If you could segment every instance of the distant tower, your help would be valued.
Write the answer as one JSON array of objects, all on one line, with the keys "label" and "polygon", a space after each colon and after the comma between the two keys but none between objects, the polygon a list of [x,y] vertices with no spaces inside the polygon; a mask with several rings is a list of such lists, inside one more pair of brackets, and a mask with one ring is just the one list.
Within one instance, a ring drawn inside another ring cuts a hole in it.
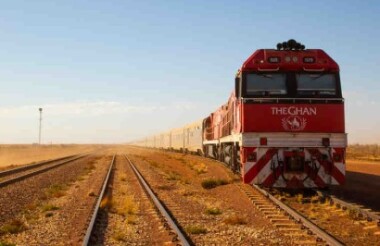
[{"label": "distant tower", "polygon": [[42,121],[42,110],[44,109],[40,108],[39,109],[40,114],[39,123],[39,146],[41,143],[41,135]]}]

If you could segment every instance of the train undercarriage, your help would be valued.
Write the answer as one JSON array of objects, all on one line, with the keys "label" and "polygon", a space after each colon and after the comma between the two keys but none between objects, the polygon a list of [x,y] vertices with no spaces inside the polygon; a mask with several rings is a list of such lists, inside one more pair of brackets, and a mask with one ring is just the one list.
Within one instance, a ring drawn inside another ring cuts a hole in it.
[{"label": "train undercarriage", "polygon": [[223,163],[235,173],[239,173],[244,183],[262,185],[266,187],[293,188],[325,188],[331,185],[340,185],[344,183],[345,168],[344,161],[345,152],[344,148],[322,147],[324,146],[314,147],[262,147],[240,147],[239,143],[231,142],[218,143],[203,145],[203,150],[204,156],[215,159]]},{"label": "train undercarriage", "polygon": [[240,148],[238,143],[230,142],[224,142],[226,143],[214,144],[207,144],[203,145],[203,152],[204,156],[215,159],[223,163],[235,173],[241,173],[241,168],[242,166],[241,161],[241,157]]}]

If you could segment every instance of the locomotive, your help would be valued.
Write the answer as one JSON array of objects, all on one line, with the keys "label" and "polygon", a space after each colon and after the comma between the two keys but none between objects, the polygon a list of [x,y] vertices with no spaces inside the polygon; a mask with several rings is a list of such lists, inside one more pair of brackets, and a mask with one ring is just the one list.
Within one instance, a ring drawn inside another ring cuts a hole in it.
[{"label": "locomotive", "polygon": [[205,118],[191,124],[135,142],[139,146],[177,150],[185,152],[195,152],[223,162],[235,172],[240,173],[243,182],[267,187],[290,188],[325,188],[331,185],[342,185],[345,181],[345,155],[347,143],[347,135],[345,131],[344,100],[342,95],[338,64],[322,49],[305,49],[305,46],[292,39],[278,44],[276,49],[258,49],[242,65],[235,77],[235,87],[227,102]]}]

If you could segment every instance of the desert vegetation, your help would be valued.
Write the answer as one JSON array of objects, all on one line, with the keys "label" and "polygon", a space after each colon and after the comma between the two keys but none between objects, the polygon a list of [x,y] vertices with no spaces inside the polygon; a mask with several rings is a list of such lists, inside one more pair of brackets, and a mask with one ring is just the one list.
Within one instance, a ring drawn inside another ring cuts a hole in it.
[{"label": "desert vegetation", "polygon": [[210,178],[208,179],[203,180],[201,184],[204,189],[212,189],[218,186],[226,185],[230,183],[226,180],[224,179],[220,179]]},{"label": "desert vegetation", "polygon": [[347,149],[347,159],[363,160],[376,161],[380,161],[380,147],[378,144],[366,145],[359,144],[355,144],[353,145],[349,145]]}]

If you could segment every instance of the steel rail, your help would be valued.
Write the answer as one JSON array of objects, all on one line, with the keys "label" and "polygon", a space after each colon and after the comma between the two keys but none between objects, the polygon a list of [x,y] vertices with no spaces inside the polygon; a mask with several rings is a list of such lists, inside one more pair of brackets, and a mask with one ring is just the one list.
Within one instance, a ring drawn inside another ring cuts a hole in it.
[{"label": "steel rail", "polygon": [[172,230],[177,234],[178,238],[178,239],[182,244],[184,246],[189,246],[193,244],[191,243],[190,243],[188,239],[173,219],[172,217],[164,206],[154,193],[139,171],[126,155],[125,156],[125,157],[128,161],[132,169],[138,178],[140,183],[146,192],[150,197],[159,211],[165,218]]},{"label": "steel rail", "polygon": [[5,170],[0,172],[0,178],[3,177],[13,174],[21,172],[27,170],[35,168],[51,163],[62,160],[70,158],[75,156],[77,155],[69,155],[71,156],[67,156],[55,159],[43,161],[37,163],[31,164],[22,165],[22,166],[11,169]]},{"label": "steel rail", "polygon": [[324,240],[327,244],[335,246],[341,246],[345,245],[344,243],[340,241],[330,234],[319,227],[299,213],[295,210],[291,208],[270,194],[266,191],[262,189],[258,186],[253,184],[253,187],[269,199],[293,218],[301,223],[307,228],[317,235],[320,239]]},{"label": "steel rail", "polygon": [[106,189],[108,185],[110,176],[114,165],[115,157],[117,155],[114,155],[112,160],[108,171],[103,183],[100,195],[99,196],[93,213],[88,227],[87,228],[86,232],[82,245],[85,246],[89,245],[89,241],[91,236],[99,210],[101,202],[104,196]]},{"label": "steel rail", "polygon": [[317,190],[316,192],[320,197],[329,199],[331,204],[339,204],[340,207],[348,209],[357,210],[363,217],[365,216],[368,221],[377,221],[377,223],[380,227],[380,216],[378,213],[371,211],[367,211],[364,209],[355,204],[350,203],[342,200],[334,196],[329,194],[326,192]]},{"label": "steel rail", "polygon": [[[28,173],[25,174],[17,177],[2,181],[0,181],[0,188],[4,187],[9,185],[20,181],[25,179],[39,174],[45,172],[63,165],[74,161],[86,157],[84,156],[88,156],[88,154],[85,155],[77,156],[76,156],[73,158],[59,163],[51,166],[49,166],[43,169],[40,169],[36,171]],[[49,163],[57,161],[58,160],[56,160],[49,162]],[[26,170],[21,170],[23,171],[28,170],[30,169],[24,169]],[[19,171],[15,173],[22,172],[20,171]]]}]

